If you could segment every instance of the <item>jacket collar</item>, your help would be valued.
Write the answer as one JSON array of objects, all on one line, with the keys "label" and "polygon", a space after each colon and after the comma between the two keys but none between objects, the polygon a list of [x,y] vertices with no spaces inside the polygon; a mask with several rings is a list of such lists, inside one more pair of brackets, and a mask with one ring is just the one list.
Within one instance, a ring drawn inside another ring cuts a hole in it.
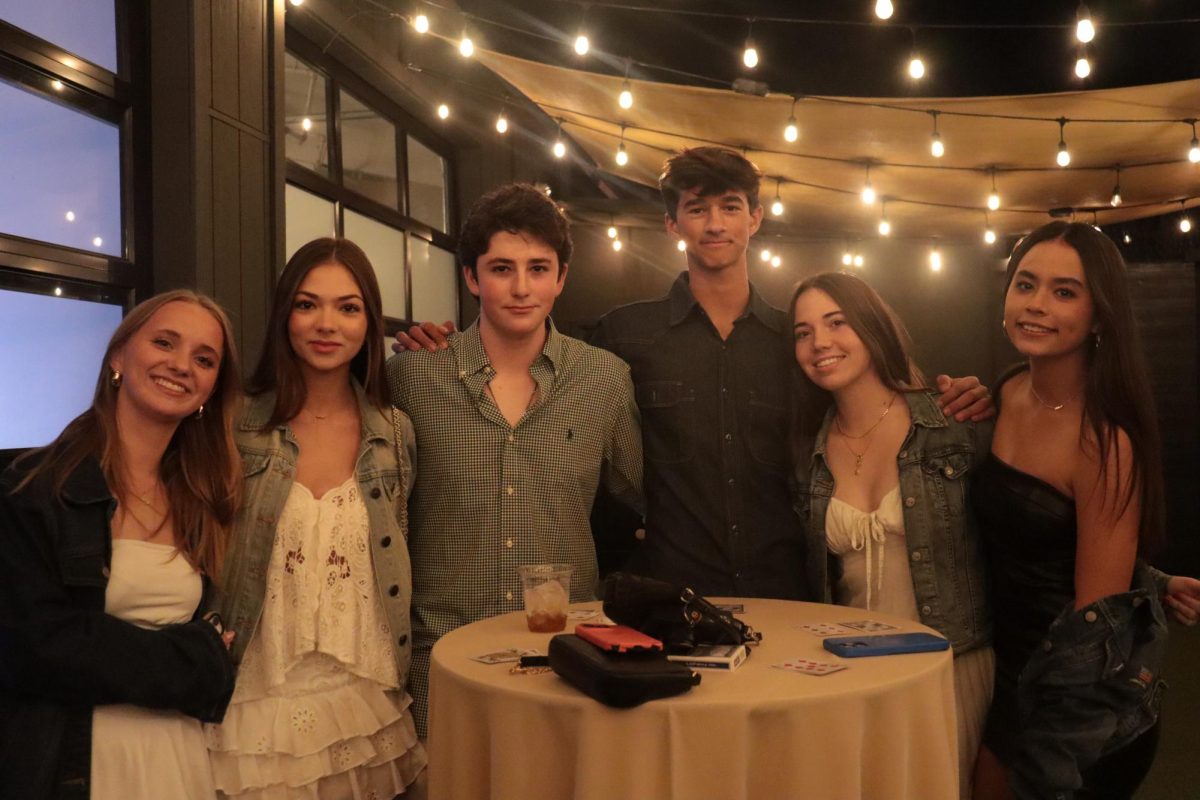
[{"label": "jacket collar", "polygon": [[[472,376],[491,368],[490,363],[483,345],[479,326],[481,322],[477,319],[459,336],[452,338],[451,343],[462,378]],[[546,318],[547,335],[541,353],[550,363],[552,370],[557,372],[557,368],[561,363],[566,338],[559,332],[551,319]]]},{"label": "jacket collar", "polygon": [[[901,392],[900,396],[908,403],[912,425],[927,428],[946,428],[949,423],[934,398],[933,392],[926,390]],[[819,455],[823,457],[825,453],[828,434],[836,413],[836,404],[831,404],[817,434],[813,451],[813,460]]]},{"label": "jacket collar", "polygon": [[92,456],[88,456],[80,464],[67,478],[63,485],[63,497],[76,504],[87,504],[112,501],[113,498],[105,479],[98,460]]},{"label": "jacket collar", "polygon": [[[669,325],[673,326],[681,324],[698,304],[690,289],[690,274],[685,270],[677,277],[668,294],[670,309]],[[746,308],[738,319],[743,319],[752,315],[771,330],[779,333],[782,329],[778,319],[778,312],[764,301],[752,282],[749,286],[749,300]]]}]

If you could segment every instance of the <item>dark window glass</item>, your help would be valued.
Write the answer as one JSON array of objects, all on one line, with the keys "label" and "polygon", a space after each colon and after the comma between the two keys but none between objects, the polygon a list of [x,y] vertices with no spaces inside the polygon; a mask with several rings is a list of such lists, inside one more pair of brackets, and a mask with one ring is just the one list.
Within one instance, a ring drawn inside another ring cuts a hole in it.
[{"label": "dark window glass", "polygon": [[117,71],[115,2],[102,0],[0,0],[0,19],[54,44],[114,73]]},{"label": "dark window glass", "polygon": [[285,126],[286,158],[325,177],[329,175],[328,130],[327,121],[326,88],[327,82],[325,76],[287,52],[285,58]]},{"label": "dark window glass", "polygon": [[348,188],[391,208],[399,208],[396,155],[396,130],[394,124],[343,89],[340,93],[340,130],[342,157],[343,184]]},{"label": "dark window glass", "polygon": [[409,215],[443,232],[447,231],[446,189],[446,168],[445,159],[410,135],[407,139],[408,180],[410,209]]},{"label": "dark window glass", "polygon": [[0,80],[0,178],[5,188],[0,194],[0,232],[115,256],[122,255],[121,222],[120,144],[118,127],[61,105]]}]

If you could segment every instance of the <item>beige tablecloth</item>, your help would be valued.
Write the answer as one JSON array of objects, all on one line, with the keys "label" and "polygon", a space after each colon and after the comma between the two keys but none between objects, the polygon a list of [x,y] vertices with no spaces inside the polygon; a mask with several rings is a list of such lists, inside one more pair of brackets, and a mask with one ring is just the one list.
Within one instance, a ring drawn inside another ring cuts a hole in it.
[{"label": "beige tablecloth", "polygon": [[[842,660],[822,649],[821,638],[799,628],[799,624],[874,619],[892,623],[902,631],[930,630],[905,619],[843,607],[773,600],[729,600],[746,605],[742,617],[765,636],[748,661],[732,673],[705,669],[701,684],[685,694],[624,710],[608,708],[582,694],[553,674],[511,675],[509,664],[487,665],[470,660],[470,656],[511,647],[546,649],[550,635],[528,633],[522,613],[503,615],[466,626],[443,637],[432,650],[429,761],[431,798],[445,800],[567,798],[606,800],[761,800],[866,798],[872,800],[956,798],[958,794],[956,729],[951,651]],[[814,677],[771,668],[792,657],[846,663],[848,670]]]}]

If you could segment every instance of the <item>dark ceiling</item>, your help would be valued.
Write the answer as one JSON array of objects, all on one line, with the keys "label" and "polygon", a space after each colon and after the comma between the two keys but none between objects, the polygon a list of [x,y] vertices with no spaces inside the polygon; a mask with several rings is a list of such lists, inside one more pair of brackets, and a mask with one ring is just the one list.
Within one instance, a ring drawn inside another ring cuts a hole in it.
[{"label": "dark ceiling", "polygon": [[[979,96],[1074,91],[1175,81],[1200,77],[1200,3],[1195,0],[1093,0],[1088,5],[1099,32],[1089,47],[1094,72],[1085,81],[1074,77],[1076,3],[1069,0],[894,0],[896,14],[886,23],[873,20],[874,0],[637,0],[582,2],[571,0],[461,0],[457,6],[469,16],[473,36],[482,47],[549,63],[620,74],[627,59],[693,74],[689,76],[634,65],[630,77],[714,87],[746,75],[767,83],[772,92],[859,96]],[[755,71],[741,67],[741,53],[749,17],[757,18],[752,30],[762,61]],[[914,39],[929,68],[926,77],[918,83],[907,77],[906,67]],[[594,47],[587,57],[577,57],[571,46],[586,11],[586,29]],[[860,25],[805,24],[769,21],[770,17],[868,23]],[[686,15],[680,11],[728,13],[736,18]]]}]

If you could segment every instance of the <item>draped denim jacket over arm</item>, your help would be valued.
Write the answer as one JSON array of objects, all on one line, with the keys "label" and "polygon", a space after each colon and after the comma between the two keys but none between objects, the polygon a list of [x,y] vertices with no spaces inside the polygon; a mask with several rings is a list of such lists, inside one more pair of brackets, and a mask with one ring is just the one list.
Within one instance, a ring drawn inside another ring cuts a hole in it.
[{"label": "draped denim jacket over arm", "polygon": [[[944,416],[931,391],[901,392],[910,409],[911,425],[897,455],[906,544],[920,622],[945,634],[957,655],[990,643],[991,623],[981,540],[968,500],[970,473],[990,449],[990,425],[957,422]],[[802,441],[794,476],[795,508],[805,529],[807,581],[828,602],[833,602],[833,588],[839,576],[838,563],[826,550],[825,516],[836,485],[825,458],[829,430],[836,408],[832,406],[809,449]]]},{"label": "draped denim jacket over arm", "polygon": [[[267,576],[278,519],[295,478],[299,447],[286,422],[266,431],[261,430],[274,408],[275,396],[270,393],[249,399],[235,433],[244,471],[244,504],[238,518],[225,566],[220,608],[226,627],[238,633],[231,651],[239,664],[262,615]],[[399,410],[378,410],[366,398],[359,384],[353,383],[360,405],[362,437],[354,472],[368,513],[370,546],[378,590],[389,623],[399,676],[405,680],[411,657],[410,627],[411,569],[408,547],[407,500],[413,480],[415,437],[410,419]],[[400,443],[398,456],[390,413],[398,414]]]}]

